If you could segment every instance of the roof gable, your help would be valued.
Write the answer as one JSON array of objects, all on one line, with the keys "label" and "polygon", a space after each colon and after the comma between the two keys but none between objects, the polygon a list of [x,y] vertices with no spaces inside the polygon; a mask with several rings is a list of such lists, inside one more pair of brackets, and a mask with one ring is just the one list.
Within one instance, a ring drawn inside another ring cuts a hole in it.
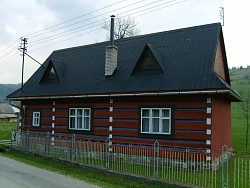
[{"label": "roof gable", "polygon": [[164,73],[164,72],[162,68],[161,56],[159,52],[152,46],[148,44],[146,44],[141,53],[133,69],[132,74],[143,73],[151,73],[155,74],[160,73]]},{"label": "roof gable", "polygon": [[218,40],[218,44],[217,46],[215,59],[213,69],[215,73],[219,76],[226,82],[230,85],[229,71],[228,68],[225,49],[223,38],[222,35],[222,31]]}]

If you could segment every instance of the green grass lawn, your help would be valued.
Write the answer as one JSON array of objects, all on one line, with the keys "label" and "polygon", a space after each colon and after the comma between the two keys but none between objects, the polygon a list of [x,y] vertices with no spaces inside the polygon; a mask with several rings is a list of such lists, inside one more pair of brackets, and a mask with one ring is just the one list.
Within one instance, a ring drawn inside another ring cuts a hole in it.
[{"label": "green grass lawn", "polygon": [[[247,149],[245,145],[246,139],[245,135],[246,133],[246,121],[243,115],[243,112],[242,103],[232,103],[232,141],[233,149],[236,151],[246,152],[250,153],[250,132],[249,135],[249,141]],[[245,68],[241,69],[231,69],[230,72],[231,84],[234,89],[244,98],[242,99],[246,99],[248,91],[249,93],[250,91],[250,68]]]},{"label": "green grass lawn", "polygon": [[70,164],[63,162],[52,160],[37,156],[33,155],[28,155],[24,153],[16,151],[9,150],[7,152],[0,154],[28,164],[34,166],[51,171],[59,173],[76,178],[82,180],[104,187],[111,188],[148,188],[146,187],[155,188],[173,188],[179,186],[171,185],[166,185],[168,184],[152,181],[147,181],[140,179],[135,178],[131,178],[124,176],[120,176],[99,171],[96,171],[84,168],[74,164]]},{"label": "green grass lawn", "polygon": [[11,138],[11,129],[16,129],[17,125],[17,123],[0,123],[0,140],[10,140]]}]

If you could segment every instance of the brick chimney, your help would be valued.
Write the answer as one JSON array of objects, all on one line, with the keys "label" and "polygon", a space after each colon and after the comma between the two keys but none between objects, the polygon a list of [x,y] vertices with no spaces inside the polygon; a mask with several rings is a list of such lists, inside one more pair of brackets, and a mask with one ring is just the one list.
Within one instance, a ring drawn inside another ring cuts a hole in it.
[{"label": "brick chimney", "polygon": [[105,69],[105,76],[112,76],[115,71],[117,67],[117,61],[118,49],[114,44],[114,15],[111,16],[111,20],[110,37],[110,45],[108,46],[106,46],[106,52]]}]

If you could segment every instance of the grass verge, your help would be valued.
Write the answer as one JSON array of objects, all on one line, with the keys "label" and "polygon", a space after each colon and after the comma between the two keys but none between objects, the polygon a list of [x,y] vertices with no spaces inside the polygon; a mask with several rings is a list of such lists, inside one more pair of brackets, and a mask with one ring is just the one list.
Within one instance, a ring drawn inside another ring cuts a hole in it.
[{"label": "grass verge", "polygon": [[148,188],[146,187],[155,188],[173,188],[179,186],[172,185],[168,185],[164,183],[153,181],[146,181],[142,179],[135,178],[124,176],[120,176],[99,171],[89,170],[91,169],[86,169],[77,165],[54,160],[37,156],[30,154],[29,155],[19,151],[9,150],[1,154],[2,155],[20,161],[24,163],[44,169],[65,175],[92,183],[98,185],[102,187],[115,188]]},{"label": "grass verge", "polygon": [[17,127],[17,123],[16,122],[14,123],[0,123],[0,140],[10,140],[11,138],[11,129],[15,129]]}]

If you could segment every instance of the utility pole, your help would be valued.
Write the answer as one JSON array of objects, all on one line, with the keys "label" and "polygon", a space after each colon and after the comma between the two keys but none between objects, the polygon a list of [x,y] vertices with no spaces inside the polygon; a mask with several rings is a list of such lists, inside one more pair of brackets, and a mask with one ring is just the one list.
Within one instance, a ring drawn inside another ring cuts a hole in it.
[{"label": "utility pole", "polygon": [[222,26],[224,26],[224,16],[225,18],[224,11],[224,7],[220,7],[220,18],[222,21]]},{"label": "utility pole", "polygon": [[27,49],[27,38],[21,38],[21,45],[19,49],[20,50],[22,51],[22,58],[23,56],[22,65],[22,78],[21,89],[23,92],[23,87],[24,73],[24,59]]}]

